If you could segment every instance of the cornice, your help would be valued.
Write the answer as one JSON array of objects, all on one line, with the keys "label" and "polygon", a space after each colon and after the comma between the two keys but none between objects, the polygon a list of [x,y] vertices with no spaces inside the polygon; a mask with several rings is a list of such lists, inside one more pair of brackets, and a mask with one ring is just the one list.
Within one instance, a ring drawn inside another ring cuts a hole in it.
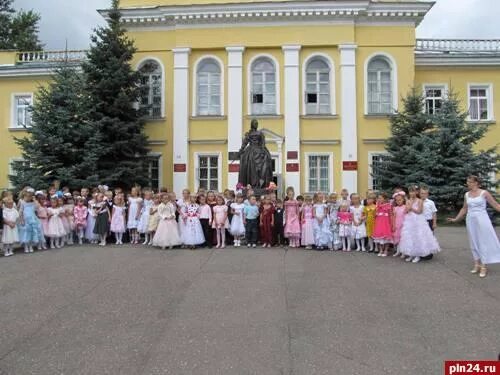
[{"label": "cornice", "polygon": [[[268,23],[290,21],[329,21],[342,20],[365,23],[386,21],[393,22],[412,22],[417,26],[434,3],[432,2],[376,2],[368,0],[332,1],[321,1],[264,2],[248,3],[205,4],[195,4],[187,6],[165,6],[121,9],[123,23],[129,28],[140,28],[156,26],[167,28],[198,26],[214,24],[238,24],[262,22]],[[107,10],[98,11],[106,18]]]},{"label": "cornice", "polygon": [[458,54],[456,55],[434,54],[421,54],[417,53],[415,56],[415,64],[416,68],[422,67],[441,66],[500,66],[500,54],[482,55],[480,53],[468,55],[462,55]]}]

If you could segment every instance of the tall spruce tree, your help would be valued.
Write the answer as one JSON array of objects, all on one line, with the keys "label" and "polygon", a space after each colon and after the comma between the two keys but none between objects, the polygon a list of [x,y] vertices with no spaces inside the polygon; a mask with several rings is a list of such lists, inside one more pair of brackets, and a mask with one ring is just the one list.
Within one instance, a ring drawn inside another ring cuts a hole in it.
[{"label": "tall spruce tree", "polygon": [[63,185],[67,185],[75,188],[83,186],[95,185],[98,181],[95,171],[95,165],[91,162],[92,154],[92,148],[96,135],[91,125],[87,119],[89,112],[89,102],[85,90],[85,83],[84,76],[73,67],[65,64],[54,74],[48,86],[40,87],[36,95],[35,103],[32,109],[32,126],[26,129],[29,135],[24,138],[14,138],[22,150],[23,162],[14,163],[15,174],[11,178],[12,183],[19,189],[27,185],[38,187],[45,187],[55,180],[59,180]]},{"label": "tall spruce tree", "polygon": [[96,168],[100,181],[111,186],[120,186],[128,188],[137,183],[142,184],[147,184],[147,170],[144,164],[144,159],[148,152],[147,145],[147,138],[144,132],[144,122],[140,112],[135,105],[139,97],[140,75],[132,69],[130,62],[136,50],[133,41],[128,38],[121,24],[121,15],[118,8],[119,0],[113,0],[113,5],[108,15],[108,25],[97,29],[91,39],[93,44],[88,54],[88,60],[82,65],[87,77],[87,91],[90,97],[91,105],[90,119],[99,139],[94,146]]},{"label": "tall spruce tree", "polygon": [[386,162],[374,166],[374,176],[380,180],[384,190],[390,190],[396,186],[407,186],[411,184],[428,185],[431,189],[432,196],[441,211],[456,210],[462,205],[466,176],[473,174],[481,176],[486,188],[491,187],[489,173],[498,171],[499,159],[495,154],[496,147],[482,151],[475,151],[474,146],[487,133],[488,125],[481,123],[471,123],[467,121],[468,112],[460,110],[460,102],[454,93],[450,92],[447,98],[443,99],[440,111],[435,114],[427,114],[424,110],[424,99],[414,88],[404,100],[404,110],[391,117],[391,137],[386,141],[387,158]]}]

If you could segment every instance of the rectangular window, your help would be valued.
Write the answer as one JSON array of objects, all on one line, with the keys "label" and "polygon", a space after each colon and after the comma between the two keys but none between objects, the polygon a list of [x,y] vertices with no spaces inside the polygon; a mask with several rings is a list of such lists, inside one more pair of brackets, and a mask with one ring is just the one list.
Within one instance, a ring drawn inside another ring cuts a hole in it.
[{"label": "rectangular window", "polygon": [[489,120],[492,118],[492,115],[489,108],[490,104],[490,87],[486,85],[484,86],[469,86],[469,114],[470,120],[474,121]]},{"label": "rectangular window", "polygon": [[276,114],[276,92],[275,73],[263,72],[252,72],[252,91],[251,96],[252,114]]},{"label": "rectangular window", "polygon": [[392,113],[392,94],[391,71],[368,71],[368,112],[371,114],[387,114]]},{"label": "rectangular window", "polygon": [[148,176],[149,186],[152,190],[159,191],[160,187],[160,157],[148,157],[146,163],[146,167],[148,172]]},{"label": "rectangular window", "polygon": [[20,128],[31,127],[32,123],[31,109],[32,103],[32,95],[28,94],[24,94],[22,95],[15,95],[13,104],[14,108],[14,112],[13,121],[12,127],[16,128]]},{"label": "rectangular window", "polygon": [[220,73],[206,72],[198,72],[198,85],[197,89],[198,101],[198,115],[203,116],[213,116],[221,114],[221,101],[220,94],[221,90],[220,85],[221,77]]},{"label": "rectangular window", "polygon": [[219,161],[219,157],[214,155],[203,155],[198,157],[198,187],[203,189],[210,190],[219,191],[219,166],[218,168]]},{"label": "rectangular window", "polygon": [[308,155],[308,169],[309,173],[308,180],[308,192],[315,192],[319,191],[324,192],[329,192],[330,188],[330,155]]},{"label": "rectangular window", "polygon": [[370,182],[370,189],[376,191],[380,191],[382,187],[379,179],[377,175],[377,169],[383,167],[383,164],[388,157],[388,154],[384,153],[375,153],[370,155],[370,174],[369,178]]},{"label": "rectangular window", "polygon": [[316,71],[314,72],[308,72],[306,76],[306,114],[313,115],[330,114],[330,91],[329,72]]},{"label": "rectangular window", "polygon": [[141,109],[145,111],[146,117],[152,119],[158,119],[162,117],[162,77],[161,73],[148,73],[141,76],[140,92],[139,105]]},{"label": "rectangular window", "polygon": [[434,114],[438,113],[441,109],[445,93],[445,88],[442,86],[426,86],[425,89],[425,110],[427,114]]}]

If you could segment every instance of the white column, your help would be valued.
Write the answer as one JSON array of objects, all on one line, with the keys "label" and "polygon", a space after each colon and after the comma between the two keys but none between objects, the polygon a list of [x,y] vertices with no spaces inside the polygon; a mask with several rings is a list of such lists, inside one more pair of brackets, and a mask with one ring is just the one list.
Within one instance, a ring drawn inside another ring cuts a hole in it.
[{"label": "white column", "polygon": [[227,81],[228,87],[227,93],[228,97],[227,121],[228,133],[228,152],[230,157],[228,159],[228,176],[227,180],[229,189],[235,189],[238,182],[239,168],[239,161],[233,161],[234,153],[239,151],[243,136],[243,73],[242,62],[244,47],[238,46],[226,48],[228,56],[228,77]]},{"label": "white column", "polygon": [[176,194],[181,194],[182,190],[189,187],[188,182],[188,163],[189,157],[188,134],[189,116],[188,111],[189,89],[189,60],[190,48],[175,48],[173,51],[174,56],[173,119],[173,161],[174,165],[173,182],[173,189]]},{"label": "white column", "polygon": [[353,44],[344,44],[339,46],[340,54],[341,102],[341,133],[342,177],[342,188],[348,189],[350,193],[357,192],[358,188],[357,181],[357,170],[344,170],[344,162],[357,162],[357,115],[356,92],[356,50],[357,46]]},{"label": "white column", "polygon": [[[285,182],[287,186],[292,186],[297,194],[300,192],[300,169],[303,167],[299,165],[300,157],[300,115],[299,111],[300,107],[299,98],[300,98],[299,85],[299,53],[302,46],[296,45],[287,45],[282,47],[284,54],[284,110],[285,132],[286,172]],[[292,171],[297,164],[299,167],[298,171]]]}]

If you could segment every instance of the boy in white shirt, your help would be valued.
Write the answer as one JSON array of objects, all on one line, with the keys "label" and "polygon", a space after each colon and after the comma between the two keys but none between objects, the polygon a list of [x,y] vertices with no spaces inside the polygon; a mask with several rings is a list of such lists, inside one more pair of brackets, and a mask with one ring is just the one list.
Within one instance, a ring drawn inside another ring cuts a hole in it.
[{"label": "boy in white shirt", "polygon": [[437,226],[437,209],[434,202],[428,198],[429,194],[429,189],[426,187],[420,189],[420,196],[423,202],[423,214],[429,225],[430,229],[434,232]]}]

